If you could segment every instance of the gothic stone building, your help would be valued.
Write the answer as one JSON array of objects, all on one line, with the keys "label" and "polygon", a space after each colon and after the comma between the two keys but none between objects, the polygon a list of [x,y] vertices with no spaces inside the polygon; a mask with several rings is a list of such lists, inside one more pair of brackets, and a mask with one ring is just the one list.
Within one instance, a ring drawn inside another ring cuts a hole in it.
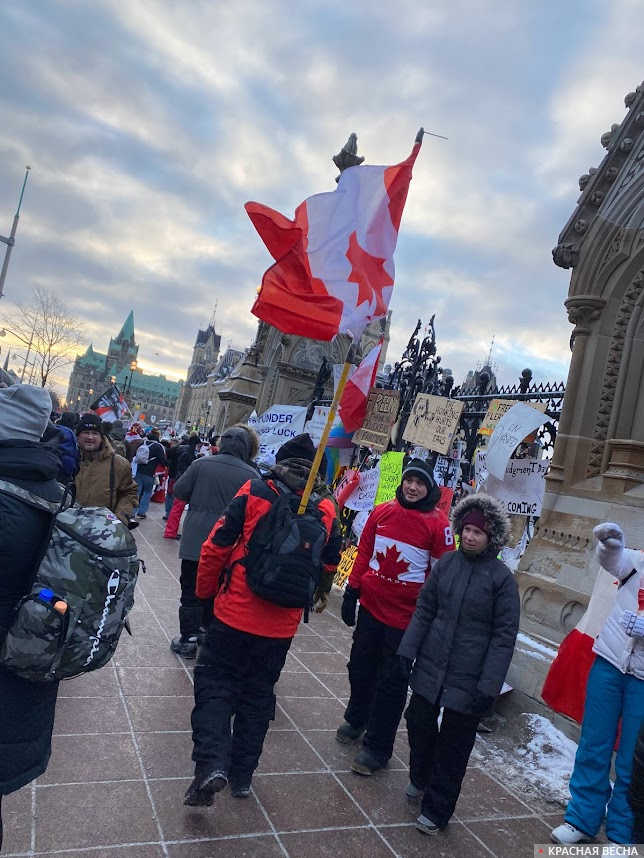
[{"label": "gothic stone building", "polygon": [[76,358],[70,377],[67,395],[67,408],[80,413],[88,410],[91,403],[114,382],[123,394],[133,415],[151,423],[173,419],[181,384],[167,379],[164,375],[146,375],[134,365],[138,356],[139,348],[135,341],[133,314],[131,310],[117,337],[110,339],[107,353],[95,352],[91,343],[84,354]]}]

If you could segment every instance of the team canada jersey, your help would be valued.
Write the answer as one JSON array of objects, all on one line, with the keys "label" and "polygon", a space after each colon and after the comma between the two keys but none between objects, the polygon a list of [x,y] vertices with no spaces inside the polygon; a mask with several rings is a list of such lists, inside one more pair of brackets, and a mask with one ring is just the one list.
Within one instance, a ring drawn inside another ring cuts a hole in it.
[{"label": "team canada jersey", "polygon": [[395,499],[376,507],[367,520],[361,536],[357,556],[348,583],[351,587],[359,589],[361,605],[379,621],[394,628],[406,629],[414,611],[418,594],[434,562],[443,554],[454,549],[454,540],[448,519],[442,511],[435,509],[428,512],[406,509]]}]

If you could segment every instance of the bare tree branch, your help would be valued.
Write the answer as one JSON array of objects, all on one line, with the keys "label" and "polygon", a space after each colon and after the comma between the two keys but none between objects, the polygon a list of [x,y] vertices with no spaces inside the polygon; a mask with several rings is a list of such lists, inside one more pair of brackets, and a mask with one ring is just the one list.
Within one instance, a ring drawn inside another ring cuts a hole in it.
[{"label": "bare tree branch", "polygon": [[55,292],[36,283],[32,290],[30,303],[16,302],[16,309],[8,315],[2,325],[28,348],[33,356],[33,365],[31,375],[38,384],[44,388],[62,368],[72,362],[80,348],[86,341],[81,320],[70,312],[66,304]]}]

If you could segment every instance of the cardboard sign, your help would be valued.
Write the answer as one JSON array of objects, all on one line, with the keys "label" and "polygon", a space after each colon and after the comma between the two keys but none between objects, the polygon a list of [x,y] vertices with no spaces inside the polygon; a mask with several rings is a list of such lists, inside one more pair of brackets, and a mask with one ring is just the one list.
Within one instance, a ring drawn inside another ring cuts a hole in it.
[{"label": "cardboard sign", "polygon": [[548,459],[510,459],[507,465],[502,482],[485,470],[486,460],[486,453],[482,451],[477,454],[480,478],[476,480],[480,491],[495,497],[502,503],[509,514],[539,516],[541,512],[545,490],[545,478],[549,465]]},{"label": "cardboard sign", "polygon": [[[478,433],[480,435],[488,436],[492,434],[501,418],[516,404],[516,401],[499,399],[493,399],[490,403],[486,414],[479,428]],[[530,406],[544,413],[546,409],[546,403],[531,402]]]},{"label": "cardboard sign", "polygon": [[303,432],[307,409],[302,406],[280,405],[274,405],[259,417],[254,410],[248,419],[248,424],[259,435],[259,454],[256,461],[268,466],[275,464],[275,454],[282,445]]},{"label": "cardboard sign", "polygon": [[343,589],[351,573],[358,551],[358,547],[351,545],[342,553],[340,561],[338,565],[334,579],[334,584],[335,584]]},{"label": "cardboard sign", "polygon": [[503,481],[507,464],[513,452],[523,439],[549,419],[546,415],[526,403],[516,403],[501,417],[490,438],[486,451],[486,460],[487,470],[499,480]]},{"label": "cardboard sign", "polygon": [[390,451],[383,454],[380,460],[380,477],[375,498],[375,505],[391,500],[395,497],[396,489],[400,485],[402,476],[402,466],[405,453],[401,452]]},{"label": "cardboard sign", "polygon": [[446,487],[440,487],[441,495],[440,499],[436,505],[436,508],[441,510],[449,519],[450,515],[450,512],[454,494],[454,490]]},{"label": "cardboard sign", "polygon": [[440,453],[447,454],[454,436],[464,407],[464,403],[444,397],[430,395],[421,393],[416,396],[402,439]]},{"label": "cardboard sign", "polygon": [[370,391],[367,403],[367,412],[362,428],[355,432],[352,439],[354,444],[369,447],[378,451],[383,451],[387,448],[392,428],[398,412],[400,394],[398,390],[386,390],[373,387]]},{"label": "cardboard sign", "polygon": [[380,474],[380,469],[378,465],[376,467],[360,473],[360,482],[354,491],[345,502],[345,507],[351,509],[359,511],[364,510],[371,510],[374,506],[375,500]]},{"label": "cardboard sign", "polygon": [[328,417],[331,408],[327,406],[315,406],[312,417],[305,425],[303,431],[308,433],[316,447],[319,445]]}]

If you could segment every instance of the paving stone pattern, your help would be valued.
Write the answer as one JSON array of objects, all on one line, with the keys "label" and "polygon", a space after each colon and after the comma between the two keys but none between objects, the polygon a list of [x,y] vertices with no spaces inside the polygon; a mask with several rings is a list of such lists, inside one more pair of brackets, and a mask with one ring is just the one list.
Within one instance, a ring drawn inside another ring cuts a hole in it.
[{"label": "paving stone pattern", "polygon": [[139,552],[147,564],[147,574],[141,577],[131,618],[133,638],[124,635],[112,663],[93,674],[61,684],[50,766],[42,778],[4,800],[5,836],[4,856],[58,855],[73,858],[285,858],[363,858],[434,856],[515,858],[533,855],[533,843],[547,842],[550,829],[562,816],[543,814],[477,765],[469,769],[454,819],[445,831],[431,838],[418,832],[413,825],[415,815],[402,795],[407,782],[406,734],[400,730],[396,754],[386,770],[368,779],[351,772],[349,765],[356,748],[339,745],[333,735],[342,718],[349,691],[346,668],[352,633],[340,621],[339,594],[333,594],[330,609],[299,628],[277,688],[278,707],[253,784],[252,796],[246,800],[232,799],[227,790],[216,797],[214,808],[198,809],[182,806],[183,795],[192,775],[190,720],[194,662],[185,662],[169,651],[169,639],[176,634],[179,587],[178,542],[163,540],[162,508],[152,503],[148,517],[136,532]]}]

